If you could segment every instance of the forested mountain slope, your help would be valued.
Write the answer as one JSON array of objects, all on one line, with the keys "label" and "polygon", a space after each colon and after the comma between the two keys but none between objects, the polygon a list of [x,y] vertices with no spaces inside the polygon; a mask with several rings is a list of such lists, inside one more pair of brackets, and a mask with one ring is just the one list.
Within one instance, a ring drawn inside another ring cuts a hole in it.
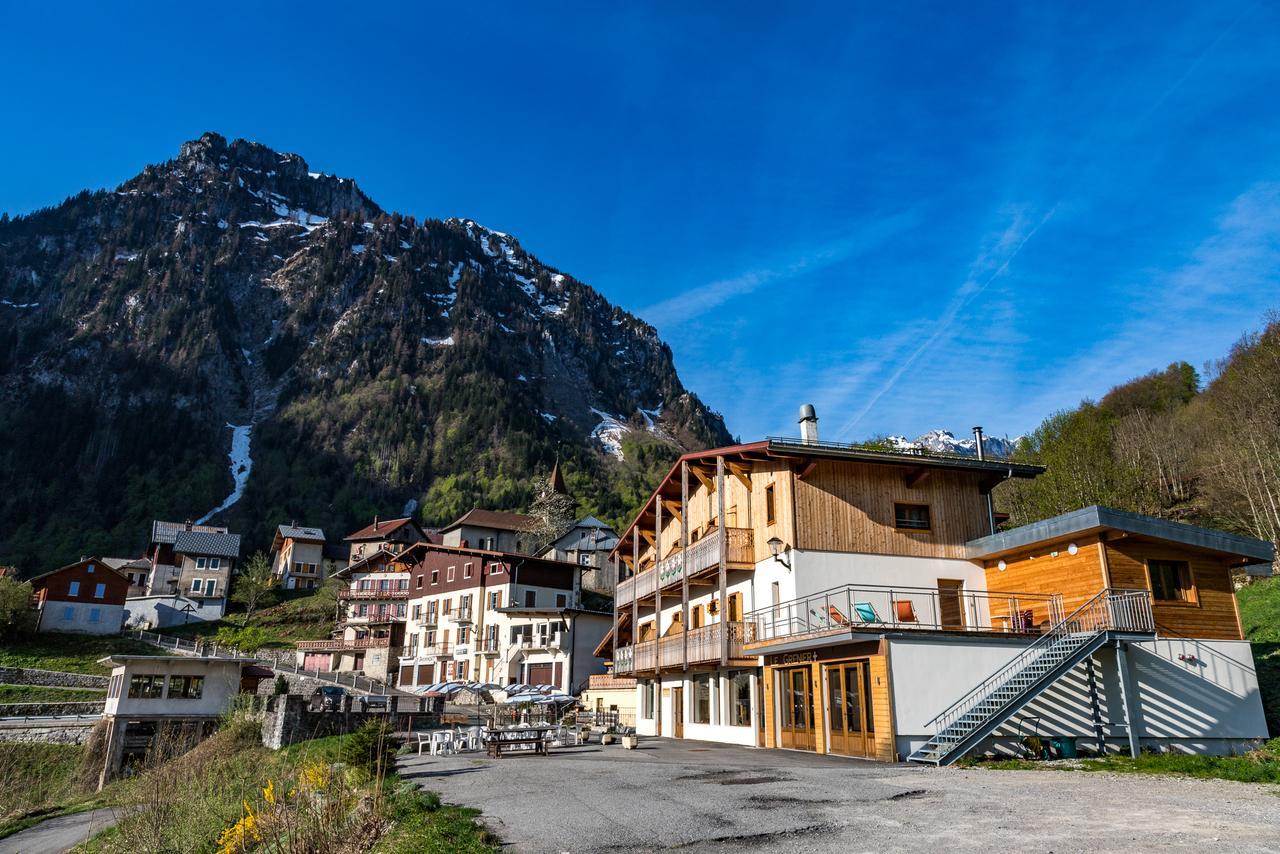
[{"label": "forested mountain slope", "polygon": [[1101,399],[1053,414],[1016,448],[1013,458],[1047,465],[1047,472],[1033,481],[1006,484],[997,493],[1000,506],[1011,514],[1011,524],[1022,524],[1095,503],[1228,530],[1280,543],[1280,318],[1272,317],[1263,331],[1246,335],[1211,371],[1207,383],[1184,361],[1114,388]]}]

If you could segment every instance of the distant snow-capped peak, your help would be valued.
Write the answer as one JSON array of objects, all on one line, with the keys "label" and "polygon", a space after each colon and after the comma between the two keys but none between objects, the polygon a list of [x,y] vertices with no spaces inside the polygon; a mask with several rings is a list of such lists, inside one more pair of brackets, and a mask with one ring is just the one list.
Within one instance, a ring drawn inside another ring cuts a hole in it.
[{"label": "distant snow-capped peak", "polygon": [[[895,450],[954,454],[965,456],[976,456],[977,452],[976,440],[972,438],[958,439],[949,431],[935,428],[911,441],[903,436],[889,436],[886,440]],[[988,436],[984,436],[984,454],[991,457],[1007,457],[1011,455],[1021,437],[1011,439]]]}]

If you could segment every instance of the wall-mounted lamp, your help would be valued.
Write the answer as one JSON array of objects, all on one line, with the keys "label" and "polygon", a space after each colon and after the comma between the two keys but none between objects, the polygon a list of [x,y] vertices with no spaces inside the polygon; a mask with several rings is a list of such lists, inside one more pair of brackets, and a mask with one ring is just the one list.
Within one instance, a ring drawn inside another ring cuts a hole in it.
[{"label": "wall-mounted lamp", "polygon": [[1078,546],[1074,543],[1070,543],[1067,549],[1068,553],[1073,556],[1078,553]]},{"label": "wall-mounted lamp", "polygon": [[781,563],[789,569],[791,568],[790,561],[785,556],[788,549],[781,539],[775,536],[770,538],[767,542],[774,559]]},{"label": "wall-mounted lamp", "polygon": [[1007,564],[1005,560],[1000,560],[997,564],[998,570],[1002,572],[1006,570]]}]

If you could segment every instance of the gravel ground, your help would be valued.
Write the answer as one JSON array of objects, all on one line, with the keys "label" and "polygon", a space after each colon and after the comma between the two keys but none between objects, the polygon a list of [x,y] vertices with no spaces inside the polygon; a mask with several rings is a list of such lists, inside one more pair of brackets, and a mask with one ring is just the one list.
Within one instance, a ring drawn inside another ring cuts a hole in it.
[{"label": "gravel ground", "polygon": [[790,852],[931,852],[1009,850],[1024,852],[1183,851],[1280,852],[1280,787],[1183,778],[1089,772],[938,769],[667,739],[644,739],[637,751],[591,745],[554,751],[550,757],[525,756],[491,760],[479,755],[403,757],[401,775],[439,793],[446,802],[479,807],[488,826],[515,852],[624,852],[676,848],[713,852],[749,850]]}]

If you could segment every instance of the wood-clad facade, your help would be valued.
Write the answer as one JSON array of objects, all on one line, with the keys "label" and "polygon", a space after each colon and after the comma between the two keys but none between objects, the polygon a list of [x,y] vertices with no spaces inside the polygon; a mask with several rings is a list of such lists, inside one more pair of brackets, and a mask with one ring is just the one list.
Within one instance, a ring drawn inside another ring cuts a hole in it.
[{"label": "wood-clad facade", "polygon": [[[1186,546],[1112,532],[1098,532],[1044,543],[1030,549],[984,562],[989,589],[1061,594],[1064,617],[1107,588],[1143,590],[1150,591],[1157,630],[1162,636],[1219,640],[1239,640],[1243,638],[1231,575],[1232,559]],[[1187,565],[1192,585],[1187,600],[1157,599],[1149,568],[1150,561],[1167,561]],[[1027,602],[1037,628],[1046,625],[1050,617],[1043,602]]]},{"label": "wood-clad facade", "polygon": [[[794,479],[796,548],[828,551],[930,557],[963,558],[965,543],[990,533],[981,473],[942,471],[924,473],[906,462],[899,466],[822,460],[805,475]],[[906,504],[928,507],[929,528],[909,531],[895,526],[895,505]]]}]

